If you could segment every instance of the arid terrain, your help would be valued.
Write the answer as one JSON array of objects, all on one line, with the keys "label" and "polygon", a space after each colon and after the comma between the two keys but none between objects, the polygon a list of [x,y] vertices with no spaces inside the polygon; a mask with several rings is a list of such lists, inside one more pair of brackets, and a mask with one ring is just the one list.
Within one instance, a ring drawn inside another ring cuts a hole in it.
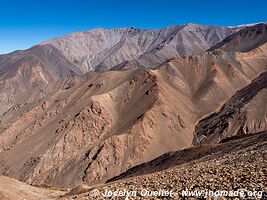
[{"label": "arid terrain", "polygon": [[113,30],[99,29],[71,34],[67,36],[46,41],[27,50],[0,55],[0,199],[13,199],[17,196],[22,199],[50,199],[63,198],[93,199],[90,195],[93,189],[135,189],[146,188],[154,190],[158,188],[177,190],[176,198],[181,199],[180,193],[183,188],[235,189],[240,188],[266,190],[266,181],[267,79],[267,26],[265,22],[253,25],[232,27],[205,26],[193,24],[169,27],[157,30],[143,30],[135,28],[111,29]]},{"label": "arid terrain", "polygon": [[[166,154],[152,161],[125,173],[123,177],[116,177],[120,180],[103,185],[92,187],[81,186],[70,192],[64,195],[59,199],[93,199],[96,194],[98,199],[123,199],[126,197],[105,196],[105,191],[138,191],[136,196],[129,195],[129,199],[157,199],[157,196],[145,196],[146,193],[142,193],[143,188],[149,191],[173,191],[172,196],[168,195],[164,196],[158,199],[203,199],[205,195],[199,196],[190,196],[182,190],[194,191],[209,190],[213,191],[220,190],[234,191],[239,189],[245,191],[243,198],[239,196],[235,199],[266,199],[266,195],[267,189],[266,184],[267,178],[266,176],[267,152],[266,146],[267,132],[262,132],[249,137],[245,139],[238,139],[233,141],[212,146],[211,145],[190,148],[186,150]],[[250,196],[246,191],[264,191],[261,193],[255,193],[255,196]],[[124,180],[125,176],[133,177]],[[100,193],[95,193],[96,189]]]}]

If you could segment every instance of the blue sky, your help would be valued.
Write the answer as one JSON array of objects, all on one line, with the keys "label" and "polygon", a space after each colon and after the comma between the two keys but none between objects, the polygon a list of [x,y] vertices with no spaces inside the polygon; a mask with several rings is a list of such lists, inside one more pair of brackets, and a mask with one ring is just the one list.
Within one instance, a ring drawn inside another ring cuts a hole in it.
[{"label": "blue sky", "polygon": [[142,28],[159,28],[179,24],[194,23],[210,25],[235,25],[267,21],[267,16],[266,12],[267,4],[266,0],[249,1],[247,0],[202,0],[141,0],[52,0],[45,0],[41,1],[35,0],[5,0],[1,1],[0,22],[0,54],[10,52],[19,49],[25,49],[48,39],[83,30],[87,30],[99,27],[105,28],[128,27],[132,26]]}]

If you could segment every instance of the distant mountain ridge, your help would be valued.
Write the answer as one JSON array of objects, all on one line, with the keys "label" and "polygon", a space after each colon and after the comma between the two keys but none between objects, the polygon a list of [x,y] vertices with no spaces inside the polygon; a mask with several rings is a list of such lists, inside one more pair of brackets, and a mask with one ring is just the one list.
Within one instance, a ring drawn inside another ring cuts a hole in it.
[{"label": "distant mountain ridge", "polygon": [[[152,160],[167,152],[188,148],[195,144],[193,139],[203,140],[202,132],[198,134],[196,125],[203,119],[208,119],[201,130],[211,133],[204,136],[208,139],[219,136],[219,140],[211,140],[215,143],[221,140],[242,134],[264,131],[267,126],[266,107],[266,77],[255,79],[258,75],[267,71],[267,61],[266,24],[244,27],[237,29],[189,24],[184,26],[177,26],[154,30],[143,30],[132,28],[108,30],[100,29],[74,34],[42,43],[24,51],[17,51],[10,54],[0,56],[0,174],[14,178],[34,185],[61,188],[71,188],[84,184],[96,184],[103,183],[133,167]],[[238,90],[243,91],[238,97],[239,101],[233,104],[238,106],[241,100],[248,97],[249,101],[243,101],[240,108],[228,103],[235,94],[239,94]],[[260,90],[255,94],[254,84],[260,80]],[[231,107],[215,115],[224,104]],[[231,44],[225,51],[224,44]],[[218,124],[214,119],[224,122]],[[246,47],[241,53],[240,47]],[[213,46],[219,47],[208,51]],[[223,41],[223,45],[217,45]],[[229,111],[233,112],[230,116]]]},{"label": "distant mountain ridge", "polygon": [[[106,71],[119,65],[126,61],[138,63],[139,66],[148,67],[155,67],[170,58],[177,57],[186,56],[202,52],[213,46],[226,37],[240,29],[240,27],[229,28],[225,27],[207,26],[192,24],[186,24],[188,25],[177,26],[173,26],[156,30],[142,30],[134,27],[128,28],[120,28],[108,30],[99,28],[94,30],[75,33],[59,38],[54,39],[43,42],[42,44],[48,44],[55,47],[73,64],[80,68],[81,71],[85,73],[89,71]],[[134,68],[131,63],[129,68]]]},{"label": "distant mountain ridge", "polygon": [[220,49],[225,51],[229,51],[236,52],[234,51],[242,52],[246,52],[251,50],[267,42],[267,28],[266,23],[260,23],[253,26],[253,25],[248,26],[233,34],[227,37],[223,40],[209,49],[211,51],[216,49]]},{"label": "distant mountain ridge", "polygon": [[[61,80],[75,76],[81,76],[88,72],[101,72],[110,70],[117,71],[142,67],[149,68],[154,68],[166,61],[174,57],[180,57],[202,52],[213,46],[222,40],[227,36],[241,29],[241,27],[233,28],[187,24],[188,25],[175,26],[154,30],[142,30],[134,27],[128,28],[120,28],[109,30],[100,28],[88,31],[74,33],[66,36],[46,41],[29,49],[16,51],[8,54],[0,55],[0,114],[12,107],[16,103],[14,99],[16,95],[20,94],[33,86],[40,86],[44,84]],[[37,92],[37,97],[41,94]]]}]

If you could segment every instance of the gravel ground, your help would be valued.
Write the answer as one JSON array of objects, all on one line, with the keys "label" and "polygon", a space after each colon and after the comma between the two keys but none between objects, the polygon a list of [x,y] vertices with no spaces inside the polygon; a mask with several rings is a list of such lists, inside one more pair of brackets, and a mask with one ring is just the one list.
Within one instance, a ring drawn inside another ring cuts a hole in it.
[{"label": "gravel ground", "polygon": [[[156,173],[137,177],[111,183],[93,188],[76,195],[66,198],[69,199],[140,199],[267,199],[266,193],[267,189],[267,142],[263,142],[234,152],[207,160],[203,159],[189,163]],[[183,196],[182,190],[195,191],[220,191],[224,190],[229,191],[236,191],[240,190],[244,191],[231,195],[238,195],[234,197],[205,197],[189,197]],[[105,196],[107,190],[114,193],[110,196]],[[124,191],[127,191],[131,193],[128,198]],[[153,193],[146,193],[146,191],[156,191]],[[122,196],[114,196],[119,194],[120,190]],[[160,196],[155,192],[161,192]],[[171,196],[169,191],[173,191]],[[255,194],[250,192],[255,191]],[[146,196],[150,194],[153,196]]]}]

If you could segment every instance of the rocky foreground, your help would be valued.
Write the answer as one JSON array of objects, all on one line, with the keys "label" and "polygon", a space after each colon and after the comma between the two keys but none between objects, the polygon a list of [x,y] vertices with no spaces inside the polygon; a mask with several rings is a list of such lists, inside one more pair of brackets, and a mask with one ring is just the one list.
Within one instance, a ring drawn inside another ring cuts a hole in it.
[{"label": "rocky foreground", "polygon": [[[219,144],[215,145],[204,145],[166,154],[150,162],[141,165],[143,170],[130,169],[121,176],[117,177],[117,181],[111,182],[103,185],[89,186],[83,185],[69,192],[65,191],[59,191],[31,186],[11,178],[0,176],[0,200],[49,200],[65,200],[76,199],[81,200],[100,199],[266,199],[267,184],[267,131],[249,136],[244,136],[234,137]],[[219,193],[225,197],[215,198],[206,198]],[[184,164],[177,164],[183,162],[182,156],[184,156]],[[193,157],[188,163],[188,157]],[[184,155],[187,151],[187,156]],[[199,152],[196,157],[196,152]]]},{"label": "rocky foreground", "polygon": [[239,199],[267,199],[263,191],[266,191],[267,91],[267,23],[244,28],[240,31],[229,29],[194,25],[176,26],[154,32],[135,29],[97,30],[80,34],[75,34],[38,45],[26,50],[0,56],[0,176],[0,199],[107,199],[175,199],[204,198],[219,193],[223,196]]},{"label": "rocky foreground", "polygon": [[[62,199],[206,199],[205,194],[189,193],[190,192],[202,191],[206,192],[225,191],[234,192],[236,193],[228,193],[227,197],[216,198],[219,199],[266,199],[267,184],[267,140],[263,141],[258,144],[249,145],[249,143],[245,143],[242,149],[238,148],[234,151],[225,155],[219,155],[215,152],[198,160],[156,173],[126,179],[122,181],[118,181],[93,188],[79,188],[64,196]],[[128,193],[129,197],[126,197]],[[240,190],[240,192],[235,192]]]}]

